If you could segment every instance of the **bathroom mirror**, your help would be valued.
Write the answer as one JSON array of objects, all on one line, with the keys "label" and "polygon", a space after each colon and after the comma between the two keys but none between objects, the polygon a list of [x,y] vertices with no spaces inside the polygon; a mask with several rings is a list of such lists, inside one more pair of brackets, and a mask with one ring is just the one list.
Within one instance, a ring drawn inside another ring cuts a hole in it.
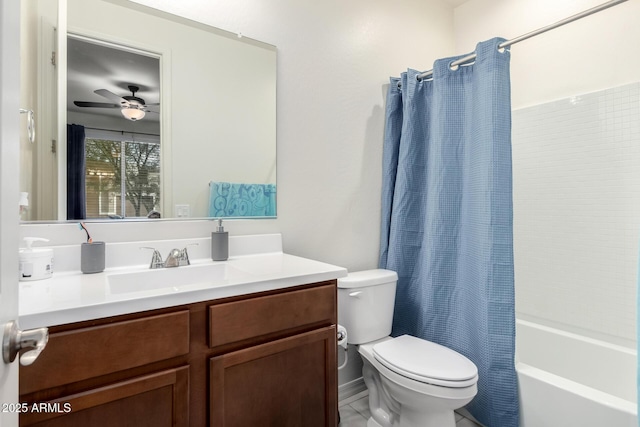
[{"label": "bathroom mirror", "polygon": [[[85,176],[86,203],[98,204],[87,208],[86,219],[115,220],[163,218],[243,217],[276,217],[276,47],[124,0],[24,0],[22,4],[22,77],[21,108],[34,110],[37,124],[36,141],[32,144],[22,137],[20,191],[28,194],[28,206],[21,215],[24,221],[58,221],[77,218],[67,206],[78,194],[68,180],[77,164],[72,153],[67,150],[67,124],[83,125],[86,133],[85,161],[83,172]],[[137,120],[128,120],[118,100],[128,102],[143,98],[145,115]],[[131,172],[130,164],[142,150],[153,165]],[[143,190],[130,191],[128,181],[139,181],[144,174]],[[155,71],[137,70],[135,64],[155,62]],[[102,154],[96,158],[96,139]],[[106,147],[113,158],[103,155]]]}]

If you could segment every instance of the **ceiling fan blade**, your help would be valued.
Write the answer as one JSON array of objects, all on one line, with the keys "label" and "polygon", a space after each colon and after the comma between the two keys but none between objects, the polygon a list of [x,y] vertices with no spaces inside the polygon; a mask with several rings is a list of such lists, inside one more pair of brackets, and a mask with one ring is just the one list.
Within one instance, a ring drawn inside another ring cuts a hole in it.
[{"label": "ceiling fan blade", "polygon": [[129,105],[129,102],[125,99],[105,89],[98,89],[93,92],[104,97],[120,105]]},{"label": "ceiling fan blade", "polygon": [[102,103],[92,102],[74,101],[74,104],[79,107],[87,107],[106,108],[121,108],[120,104]]},{"label": "ceiling fan blade", "polygon": [[158,106],[161,104],[159,103],[149,103],[145,104],[145,106]]}]

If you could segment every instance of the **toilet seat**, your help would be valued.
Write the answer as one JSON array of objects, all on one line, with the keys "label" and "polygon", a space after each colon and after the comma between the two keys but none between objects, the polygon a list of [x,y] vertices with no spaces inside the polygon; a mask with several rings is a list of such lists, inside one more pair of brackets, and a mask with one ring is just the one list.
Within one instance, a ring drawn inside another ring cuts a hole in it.
[{"label": "toilet seat", "polygon": [[444,346],[408,335],[398,337],[380,342],[373,346],[372,351],[374,358],[388,369],[398,374],[422,383],[437,385],[442,387],[459,388],[468,387],[476,383],[478,378],[477,367],[466,357]]}]

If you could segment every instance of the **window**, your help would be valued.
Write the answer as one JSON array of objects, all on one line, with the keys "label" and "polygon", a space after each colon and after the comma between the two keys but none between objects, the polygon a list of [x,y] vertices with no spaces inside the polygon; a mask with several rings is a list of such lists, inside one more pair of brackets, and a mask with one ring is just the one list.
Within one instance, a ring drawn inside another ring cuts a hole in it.
[{"label": "window", "polygon": [[87,218],[102,218],[147,217],[151,212],[160,210],[160,145],[158,136],[132,133],[105,131],[98,131],[87,128],[85,142],[86,170],[86,206]]}]

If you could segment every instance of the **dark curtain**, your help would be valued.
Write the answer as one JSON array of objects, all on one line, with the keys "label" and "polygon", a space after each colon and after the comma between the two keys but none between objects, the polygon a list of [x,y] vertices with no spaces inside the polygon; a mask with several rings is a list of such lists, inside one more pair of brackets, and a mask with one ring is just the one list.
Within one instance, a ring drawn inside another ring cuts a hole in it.
[{"label": "dark curtain", "polygon": [[67,126],[67,220],[86,219],[86,206],[85,175],[86,164],[85,157],[85,127],[80,125],[72,124]]}]

